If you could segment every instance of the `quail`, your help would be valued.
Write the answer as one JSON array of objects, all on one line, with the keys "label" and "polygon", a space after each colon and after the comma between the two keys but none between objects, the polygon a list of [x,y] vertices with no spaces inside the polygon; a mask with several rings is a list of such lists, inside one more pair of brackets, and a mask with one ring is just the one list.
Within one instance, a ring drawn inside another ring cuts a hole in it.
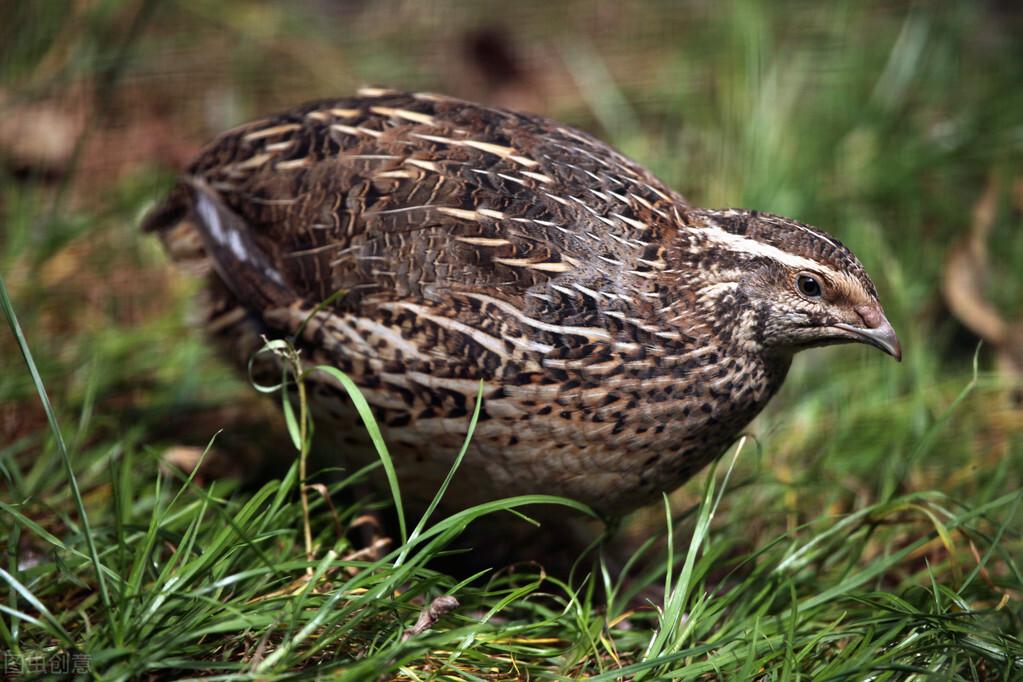
[{"label": "quail", "polygon": [[[208,145],[146,219],[143,229],[159,233],[171,257],[208,275],[204,320],[211,334],[245,364],[264,338],[292,338],[304,363],[337,367],[353,379],[372,408],[394,461],[404,496],[431,500],[463,443],[482,381],[483,404],[470,447],[444,502],[459,507],[516,494],[543,493],[574,498],[609,516],[628,512],[671,491],[724,452],[781,386],[796,351],[829,344],[860,342],[901,358],[899,341],[859,260],[844,244],[819,229],[774,214],[738,209],[708,210],[694,206],[639,165],[588,134],[551,120],[432,94],[364,88],[353,98],[313,102],[226,132]],[[353,468],[377,458],[344,390],[327,374],[313,372],[309,389],[317,433]]]}]

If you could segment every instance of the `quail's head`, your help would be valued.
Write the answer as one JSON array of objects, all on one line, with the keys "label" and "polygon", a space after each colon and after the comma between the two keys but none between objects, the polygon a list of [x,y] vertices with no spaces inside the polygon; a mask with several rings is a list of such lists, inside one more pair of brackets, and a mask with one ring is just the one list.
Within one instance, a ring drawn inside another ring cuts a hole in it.
[{"label": "quail's head", "polygon": [[838,240],[814,228],[786,218],[754,211],[699,211],[703,229],[693,231],[700,238],[689,247],[696,253],[717,260],[717,267],[703,269],[713,274],[713,281],[706,281],[705,288],[719,305],[725,292],[743,302],[730,317],[740,341],[754,345],[766,353],[787,355],[811,347],[854,342],[869,344],[901,360],[900,343],[880,304],[876,289],[857,257]]}]

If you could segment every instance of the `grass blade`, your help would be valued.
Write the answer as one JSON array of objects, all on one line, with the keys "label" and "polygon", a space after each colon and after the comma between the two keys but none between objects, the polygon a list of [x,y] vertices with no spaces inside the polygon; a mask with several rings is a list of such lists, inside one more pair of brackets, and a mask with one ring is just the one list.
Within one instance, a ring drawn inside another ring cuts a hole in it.
[{"label": "grass blade", "polygon": [[344,388],[362,420],[380,459],[387,479],[398,519],[400,535],[403,544],[407,543],[408,535],[399,484],[393,462],[384,441],[378,424],[368,403],[356,384],[348,375],[336,368],[324,365],[318,365],[312,371],[319,371],[335,379]]},{"label": "grass blade", "polygon": [[52,433],[58,448],[82,527],[83,533],[94,570],[101,599],[107,609],[108,615],[112,617],[111,602],[104,575],[103,568],[98,555],[88,517],[66,445],[54,411],[35,363],[26,339],[21,328],[9,297],[3,277],[0,274],[0,305],[3,309],[9,325],[26,364],[43,407]]}]

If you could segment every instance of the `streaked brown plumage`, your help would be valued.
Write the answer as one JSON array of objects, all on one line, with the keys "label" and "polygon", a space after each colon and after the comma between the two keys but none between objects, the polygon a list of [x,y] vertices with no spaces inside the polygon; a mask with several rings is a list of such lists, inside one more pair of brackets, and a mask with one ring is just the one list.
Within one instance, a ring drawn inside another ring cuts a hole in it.
[{"label": "streaked brown plumage", "polygon": [[[167,199],[150,214],[145,228],[160,232],[172,256],[211,271],[209,328],[234,344],[242,362],[257,348],[259,336],[291,337],[306,323],[297,343],[306,362],[336,365],[355,379],[378,414],[407,495],[430,499],[462,442],[480,379],[485,383],[482,421],[448,500],[457,505],[521,493],[552,493],[579,499],[608,514],[626,512],[674,488],[723,452],[780,387],[795,351],[811,346],[862,340],[899,357],[899,344],[879,305],[875,288],[852,252],[822,232],[783,217],[748,211],[697,209],[636,164],[582,132],[540,117],[498,110],[440,96],[368,90],[351,99],[316,102],[227,132],[205,149]],[[341,390],[324,379],[314,386],[320,431],[329,422],[345,461],[358,465],[371,456]],[[319,311],[317,305],[340,290],[344,293]]]}]

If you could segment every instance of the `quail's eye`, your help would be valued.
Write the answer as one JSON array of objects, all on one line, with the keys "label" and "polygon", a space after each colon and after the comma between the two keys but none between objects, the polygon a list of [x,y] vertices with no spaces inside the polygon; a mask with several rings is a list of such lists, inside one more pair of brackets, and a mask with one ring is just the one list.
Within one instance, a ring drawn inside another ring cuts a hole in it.
[{"label": "quail's eye", "polygon": [[820,298],[822,295],[822,287],[818,278],[808,274],[801,274],[797,276],[796,284],[799,292],[803,295],[809,298]]}]

